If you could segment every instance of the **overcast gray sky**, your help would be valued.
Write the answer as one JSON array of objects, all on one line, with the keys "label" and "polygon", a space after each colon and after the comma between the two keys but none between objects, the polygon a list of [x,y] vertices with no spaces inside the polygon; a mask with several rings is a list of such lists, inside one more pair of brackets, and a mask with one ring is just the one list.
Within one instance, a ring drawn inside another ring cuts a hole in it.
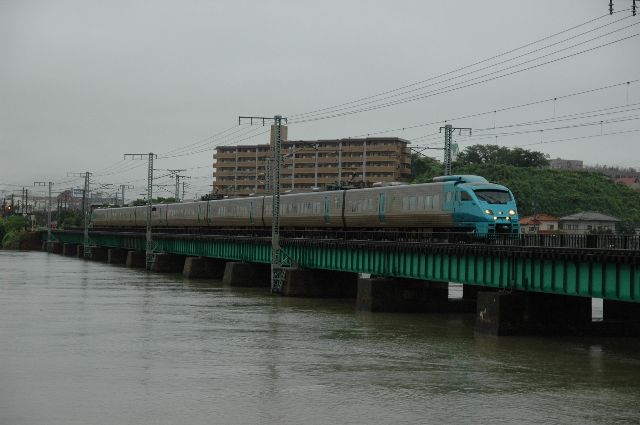
[{"label": "overcast gray sky", "polygon": [[[474,128],[474,138],[457,137],[460,147],[475,143],[495,143],[507,146],[527,145],[555,157],[582,159],[586,162],[640,167],[640,36],[640,15],[631,17],[631,0],[615,0],[615,14],[609,17],[607,0],[476,1],[472,0],[444,1],[174,1],[0,0],[0,191],[9,192],[37,180],[54,180],[58,189],[80,185],[80,179],[66,178],[68,172],[93,171],[95,183],[135,184],[134,197],[145,186],[146,164],[122,161],[123,153],[158,152],[157,168],[188,168],[191,194],[204,194],[211,183],[211,163],[214,144],[265,143],[268,137],[258,128],[236,128],[238,115],[290,116],[289,139],[323,139],[379,134],[406,138],[416,145],[440,143],[438,128],[446,119],[457,126]],[[509,51],[579,25],[576,29],[473,67],[435,79],[439,75]],[[365,98],[421,81],[425,83],[311,115],[299,115]],[[500,109],[555,98],[529,107]],[[570,97],[565,96],[608,86],[614,87]],[[544,119],[538,124],[516,125]],[[304,122],[304,118],[326,118]]]}]

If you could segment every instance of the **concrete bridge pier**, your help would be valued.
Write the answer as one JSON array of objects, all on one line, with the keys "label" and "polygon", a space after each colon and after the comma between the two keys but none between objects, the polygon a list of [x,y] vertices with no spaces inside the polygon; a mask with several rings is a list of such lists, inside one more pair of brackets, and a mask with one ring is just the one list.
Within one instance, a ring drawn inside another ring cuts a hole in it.
[{"label": "concrete bridge pier", "polygon": [[434,312],[444,312],[449,311],[448,290],[448,283],[422,280],[386,278],[358,279],[356,309],[365,311],[380,312],[425,313]]},{"label": "concrete bridge pier", "polygon": [[112,264],[124,264],[126,263],[127,255],[127,250],[123,249],[119,249],[111,248],[112,249],[108,249],[107,258],[107,263]]},{"label": "concrete bridge pier", "polygon": [[285,274],[285,280],[283,284],[281,295],[293,297],[341,298],[355,298],[357,293],[358,281],[358,273],[340,272],[327,270],[297,269],[288,269]]},{"label": "concrete bridge pier", "polygon": [[153,272],[162,273],[180,273],[184,270],[185,256],[181,255],[165,253],[154,253],[152,258],[151,263],[146,265],[149,270]]},{"label": "concrete bridge pier", "polygon": [[76,256],[77,248],[77,244],[64,243],[62,249],[62,255],[65,256]]},{"label": "concrete bridge pier", "polygon": [[59,242],[51,242],[48,247],[48,252],[53,253],[59,254],[63,254],[63,244]]},{"label": "concrete bridge pier", "polygon": [[146,267],[146,255],[145,251],[138,251],[132,250],[127,252],[127,254],[125,262],[127,267],[138,267],[142,268]]},{"label": "concrete bridge pier", "polygon": [[[92,246],[89,252],[89,254],[90,254],[88,258],[95,261],[99,261],[106,262],[108,259],[108,248],[104,247]],[[85,258],[87,258],[86,254],[83,249],[83,253],[85,256]]]},{"label": "concrete bridge pier", "polygon": [[590,331],[592,322],[591,299],[586,297],[581,297],[540,293],[510,292],[479,292],[477,302],[476,332],[494,335],[553,335],[584,334]]},{"label": "concrete bridge pier", "polygon": [[603,319],[607,321],[611,320],[614,321],[628,322],[640,324],[640,303],[609,300],[603,300]]},{"label": "concrete bridge pier", "polygon": [[610,300],[603,300],[603,321],[594,323],[598,325],[601,334],[608,336],[614,335],[617,336],[640,336],[640,303]]},{"label": "concrete bridge pier", "polygon": [[223,285],[233,287],[270,287],[270,265],[264,264],[241,262],[227,262],[225,268],[223,278]]},{"label": "concrete bridge pier", "polygon": [[203,278],[222,279],[225,271],[226,261],[219,259],[200,257],[187,257],[185,260],[182,272],[183,276],[189,278]]}]

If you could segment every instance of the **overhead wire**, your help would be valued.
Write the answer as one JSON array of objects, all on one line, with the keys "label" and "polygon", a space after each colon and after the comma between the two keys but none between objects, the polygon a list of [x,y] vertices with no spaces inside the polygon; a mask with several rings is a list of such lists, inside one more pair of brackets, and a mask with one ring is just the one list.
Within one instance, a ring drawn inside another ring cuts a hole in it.
[{"label": "overhead wire", "polygon": [[[563,60],[586,53],[639,36],[640,32],[609,42],[544,62],[519,69],[500,75],[490,76],[524,64],[524,63],[513,66],[451,85],[439,88],[435,90],[406,98],[367,107],[332,114],[293,122],[292,124],[297,124],[339,117],[361,113],[407,103],[455,91],[465,88],[471,87],[499,79]],[[547,57],[557,53],[557,51],[543,56]],[[639,25],[637,23],[632,25]]]},{"label": "overhead wire", "polygon": [[[606,18],[611,15],[605,14],[587,21],[526,44],[499,54],[493,56],[453,70],[422,80],[376,94],[364,97],[347,102],[331,106],[302,113],[291,115],[291,118],[332,110],[341,107],[382,96],[399,91],[456,73],[490,61],[510,54],[566,33]],[[623,11],[617,11],[614,13],[620,13]]]},{"label": "overhead wire", "polygon": [[[329,112],[332,114],[351,109],[355,107],[361,108],[365,105],[377,103],[397,97],[423,90],[427,88],[432,87],[483,71],[518,59],[547,49],[554,46],[579,37],[630,18],[630,15],[618,20],[584,32],[523,54],[462,74],[415,88],[390,95],[373,100],[373,99],[363,102],[358,102],[356,106],[352,106],[339,108],[334,108]],[[470,81],[530,63],[579,46],[603,38],[607,36],[625,30],[639,23],[635,23],[607,33],[546,54],[533,59],[528,60],[482,76],[467,80]],[[306,122],[311,117],[319,115],[318,113],[308,114],[292,116],[294,122]],[[305,118],[296,120],[295,116]],[[456,86],[454,85],[444,87],[444,88]]]}]

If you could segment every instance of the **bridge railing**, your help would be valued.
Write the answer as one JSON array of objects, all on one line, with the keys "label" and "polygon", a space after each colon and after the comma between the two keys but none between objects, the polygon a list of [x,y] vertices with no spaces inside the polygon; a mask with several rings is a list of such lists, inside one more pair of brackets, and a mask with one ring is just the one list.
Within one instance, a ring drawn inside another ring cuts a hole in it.
[{"label": "bridge railing", "polygon": [[[640,250],[640,235],[607,235],[585,234],[566,234],[562,233],[548,234],[508,234],[478,235],[466,232],[432,232],[409,230],[400,231],[387,229],[365,230],[321,229],[286,229],[281,231],[281,237],[291,239],[349,240],[356,241],[377,241],[418,242],[430,244],[445,243],[480,244],[506,246],[563,248],[583,249],[584,248],[626,250]],[[155,232],[188,235],[210,235],[231,236],[270,237],[271,233],[270,229],[258,228],[157,228]],[[98,230],[113,231],[116,229],[93,229]]]}]

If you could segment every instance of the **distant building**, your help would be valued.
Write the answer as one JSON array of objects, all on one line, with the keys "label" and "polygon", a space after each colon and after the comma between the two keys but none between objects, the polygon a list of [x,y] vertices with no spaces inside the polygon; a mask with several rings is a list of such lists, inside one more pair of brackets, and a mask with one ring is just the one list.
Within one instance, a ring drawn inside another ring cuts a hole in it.
[{"label": "distant building", "polygon": [[[283,162],[280,175],[281,189],[285,191],[312,191],[316,185],[320,188],[340,183],[363,187],[369,187],[378,182],[408,182],[411,176],[411,163],[407,140],[395,137],[374,137],[369,138],[305,141],[282,141]],[[272,144],[226,146],[218,146],[214,155],[213,194],[235,196],[246,196],[253,193],[265,193],[269,192],[273,166],[272,157]]]},{"label": "distant building", "polygon": [[556,169],[579,170],[583,170],[583,160],[572,160],[557,158],[549,160],[549,165],[551,169]]},{"label": "distant building", "polygon": [[613,179],[616,183],[621,184],[628,187],[632,189],[639,190],[640,188],[640,179],[636,176],[628,176],[624,177],[621,177]]},{"label": "distant building", "polygon": [[520,224],[521,233],[526,234],[547,234],[555,232],[559,230],[559,220],[557,217],[542,213],[522,218],[519,222]]},{"label": "distant building", "polygon": [[582,212],[559,218],[560,228],[563,233],[580,234],[586,234],[600,232],[608,232],[615,233],[616,229],[616,224],[620,222],[621,220],[611,216],[595,212]]},{"label": "distant building", "polygon": [[[61,209],[70,210],[82,210],[83,206],[83,190],[75,188],[65,190],[58,195],[55,202],[58,204]],[[96,193],[90,192],[89,204],[91,208],[104,205],[115,205],[116,201],[115,197],[111,197],[99,192]],[[54,204],[53,208],[55,208]]]}]

